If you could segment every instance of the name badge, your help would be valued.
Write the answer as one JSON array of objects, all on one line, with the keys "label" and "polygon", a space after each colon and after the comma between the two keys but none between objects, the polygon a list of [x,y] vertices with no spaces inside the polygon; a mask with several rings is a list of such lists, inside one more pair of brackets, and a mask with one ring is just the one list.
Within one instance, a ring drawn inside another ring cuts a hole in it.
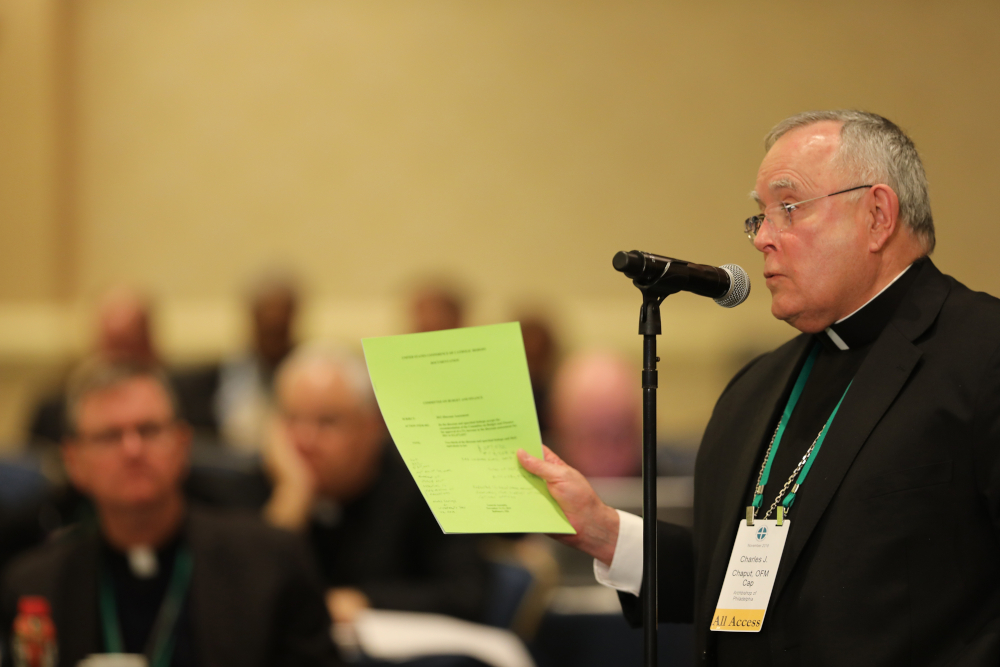
[{"label": "name badge", "polygon": [[775,520],[756,520],[751,527],[741,520],[724,582],[710,628],[713,631],[742,632],[760,632],[790,525],[790,521],[785,519],[780,527]]}]

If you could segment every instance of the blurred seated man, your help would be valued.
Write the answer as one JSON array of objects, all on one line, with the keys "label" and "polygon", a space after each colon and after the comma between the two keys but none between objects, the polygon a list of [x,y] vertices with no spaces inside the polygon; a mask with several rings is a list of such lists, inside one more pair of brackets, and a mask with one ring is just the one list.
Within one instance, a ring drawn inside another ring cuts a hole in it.
[{"label": "blurred seated man", "polygon": [[522,336],[531,385],[543,441],[547,441],[547,434],[551,427],[549,402],[552,382],[558,354],[558,347],[550,323],[540,315],[526,314],[517,318],[520,323]]},{"label": "blurred seated man", "polygon": [[294,329],[300,299],[298,286],[290,276],[280,273],[270,273],[257,278],[247,295],[253,348],[218,365],[189,370],[175,378],[183,408],[183,412],[197,429],[207,435],[220,438],[229,446],[246,453],[258,453],[266,440],[267,420],[273,408],[273,380],[277,368],[294,346]]},{"label": "blurred seated man", "polygon": [[95,359],[83,365],[71,379],[67,400],[70,431],[62,450],[70,481],[93,500],[97,520],[75,526],[13,562],[0,580],[0,633],[8,647],[20,597],[43,596],[50,604],[58,645],[59,665],[70,667],[94,653],[144,653],[151,665],[340,665],[330,634],[330,625],[318,573],[305,546],[292,536],[264,525],[255,517],[188,507],[180,487],[187,469],[190,440],[189,428],[177,420],[170,387],[163,375],[149,365]]},{"label": "blurred seated man", "polygon": [[561,365],[557,371],[550,400],[552,428],[550,434],[551,447],[569,464],[588,477],[632,476],[641,474],[642,419],[637,370],[616,354],[603,351],[591,351],[574,355]]},{"label": "blurred seated man", "polygon": [[228,444],[244,450],[259,451],[266,438],[266,423],[272,409],[275,371],[293,347],[294,324],[298,308],[299,297],[297,287],[288,276],[270,275],[260,279],[250,292],[250,303],[253,337],[253,349],[246,355],[229,361],[220,369],[219,386],[214,405],[221,435]]},{"label": "blurred seated man", "polygon": [[[158,361],[151,330],[151,304],[149,299],[139,292],[120,285],[108,291],[102,298],[98,306],[94,347],[94,354],[109,361],[152,364]],[[44,398],[37,407],[32,417],[29,431],[32,443],[53,445],[61,443],[65,433],[65,392],[60,390],[57,394]]]},{"label": "blurred seated man", "polygon": [[284,363],[277,378],[277,394],[280,416],[267,458],[276,486],[264,514],[273,524],[307,532],[329,587],[327,602],[336,623],[349,623],[366,607],[447,614],[475,621],[482,615],[487,575],[485,562],[479,557],[473,536],[443,534],[396,449],[387,438],[363,361],[332,350],[314,347],[298,350]]}]

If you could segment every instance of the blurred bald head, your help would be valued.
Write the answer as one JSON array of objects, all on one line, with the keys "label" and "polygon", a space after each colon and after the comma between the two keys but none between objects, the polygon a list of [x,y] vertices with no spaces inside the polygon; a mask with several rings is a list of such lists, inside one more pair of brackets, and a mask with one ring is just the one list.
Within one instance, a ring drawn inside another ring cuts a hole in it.
[{"label": "blurred bald head", "polygon": [[587,476],[633,476],[639,472],[641,449],[641,401],[638,370],[616,354],[605,351],[589,351],[572,356],[558,369],[553,385],[551,403],[554,444],[565,461]]},{"label": "blurred bald head", "polygon": [[131,288],[120,286],[108,291],[102,298],[98,307],[97,330],[97,352],[102,358],[112,362],[141,363],[154,363],[157,356],[154,349],[151,332],[151,303],[148,297]]},{"label": "blurred bald head", "polygon": [[364,362],[354,356],[331,348],[312,346],[294,351],[279,368],[276,387],[279,410],[289,439],[315,475],[320,494],[343,503],[363,493],[377,476],[384,438],[382,424]]}]

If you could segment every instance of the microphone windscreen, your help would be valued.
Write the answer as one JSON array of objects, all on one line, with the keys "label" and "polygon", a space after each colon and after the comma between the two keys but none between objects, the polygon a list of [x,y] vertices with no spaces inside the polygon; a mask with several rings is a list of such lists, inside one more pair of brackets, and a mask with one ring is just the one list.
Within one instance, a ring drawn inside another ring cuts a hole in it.
[{"label": "microphone windscreen", "polygon": [[720,267],[723,270],[730,276],[730,288],[728,292],[714,301],[721,306],[728,308],[732,308],[744,302],[750,294],[750,281],[748,275],[740,266],[733,264],[727,264]]}]

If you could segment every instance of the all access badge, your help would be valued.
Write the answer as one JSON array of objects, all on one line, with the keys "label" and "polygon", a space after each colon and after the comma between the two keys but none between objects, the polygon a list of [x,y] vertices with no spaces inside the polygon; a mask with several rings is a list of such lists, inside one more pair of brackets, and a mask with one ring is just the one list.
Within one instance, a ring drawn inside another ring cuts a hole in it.
[{"label": "all access badge", "polygon": [[776,520],[756,520],[751,526],[741,519],[719,600],[710,627],[711,631],[741,632],[760,632],[790,525],[790,521],[786,519],[779,527]]}]

